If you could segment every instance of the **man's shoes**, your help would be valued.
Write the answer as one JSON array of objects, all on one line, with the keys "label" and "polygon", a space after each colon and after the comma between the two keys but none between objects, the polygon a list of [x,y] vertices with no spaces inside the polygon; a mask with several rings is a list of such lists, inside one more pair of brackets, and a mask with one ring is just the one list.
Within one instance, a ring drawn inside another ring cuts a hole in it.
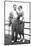
[{"label": "man's shoes", "polygon": [[10,41],[13,43],[15,41]]}]

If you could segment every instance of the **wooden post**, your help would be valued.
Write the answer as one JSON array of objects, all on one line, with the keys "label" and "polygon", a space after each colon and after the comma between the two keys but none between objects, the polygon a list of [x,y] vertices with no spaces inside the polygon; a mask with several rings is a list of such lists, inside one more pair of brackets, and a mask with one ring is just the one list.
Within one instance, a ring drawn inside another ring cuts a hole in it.
[{"label": "wooden post", "polygon": [[[31,1],[29,4],[29,17],[30,25],[30,29],[29,33],[31,34]],[[31,42],[31,35],[30,37],[30,44]]]}]

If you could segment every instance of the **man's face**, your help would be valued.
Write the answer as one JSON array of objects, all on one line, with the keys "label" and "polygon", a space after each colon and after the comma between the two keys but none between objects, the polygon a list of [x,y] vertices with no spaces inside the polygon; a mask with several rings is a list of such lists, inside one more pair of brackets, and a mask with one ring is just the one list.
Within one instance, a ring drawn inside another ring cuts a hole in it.
[{"label": "man's face", "polygon": [[13,7],[16,12],[16,5],[13,6]]}]

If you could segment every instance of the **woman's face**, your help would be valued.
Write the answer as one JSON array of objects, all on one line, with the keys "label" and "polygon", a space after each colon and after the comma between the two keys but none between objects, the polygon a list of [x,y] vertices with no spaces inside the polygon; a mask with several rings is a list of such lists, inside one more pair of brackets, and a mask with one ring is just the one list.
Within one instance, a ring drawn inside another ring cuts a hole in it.
[{"label": "woman's face", "polygon": [[19,13],[21,10],[21,8],[19,6],[18,9]]},{"label": "woman's face", "polygon": [[19,6],[17,9],[17,11],[20,15],[22,11],[22,10]]}]

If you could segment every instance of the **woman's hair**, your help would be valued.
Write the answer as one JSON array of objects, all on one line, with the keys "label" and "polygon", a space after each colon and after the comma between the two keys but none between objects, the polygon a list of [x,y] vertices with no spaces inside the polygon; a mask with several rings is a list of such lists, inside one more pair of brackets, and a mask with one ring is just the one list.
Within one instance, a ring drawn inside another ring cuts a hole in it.
[{"label": "woman's hair", "polygon": [[17,8],[21,8],[22,10],[22,6],[21,5]]}]

